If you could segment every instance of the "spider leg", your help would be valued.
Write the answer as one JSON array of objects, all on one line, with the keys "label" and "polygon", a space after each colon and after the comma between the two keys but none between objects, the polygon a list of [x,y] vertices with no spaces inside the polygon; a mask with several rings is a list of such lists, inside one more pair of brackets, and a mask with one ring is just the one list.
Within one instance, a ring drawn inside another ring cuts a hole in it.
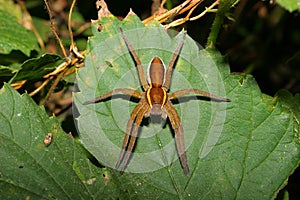
[{"label": "spider leg", "polygon": [[169,62],[165,77],[165,81],[162,87],[167,91],[168,91],[170,86],[172,74],[173,68],[176,61],[178,57],[182,47],[184,43],[185,38],[187,33],[185,32],[184,31],[182,38],[177,47],[172,57],[170,62]]},{"label": "spider leg", "polygon": [[164,106],[165,110],[167,113],[173,129],[175,133],[175,138],[178,155],[185,174],[186,175],[188,176],[190,172],[189,170],[186,153],[185,151],[184,134],[183,128],[178,113],[170,101],[167,101],[165,105]]},{"label": "spider leg", "polygon": [[113,90],[111,92],[104,94],[92,100],[86,101],[82,104],[85,105],[95,103],[96,103],[103,100],[108,98],[114,95],[115,94],[122,93],[127,95],[132,96],[136,98],[141,98],[143,97],[143,93],[140,93],[139,91],[127,88],[121,88]]},{"label": "spider leg", "polygon": [[145,92],[149,87],[149,86],[144,75],[144,70],[142,66],[141,62],[133,47],[126,36],[122,28],[120,26],[120,29],[122,37],[126,44],[133,58],[136,63],[139,77],[141,84]]},{"label": "spider leg", "polygon": [[231,100],[227,98],[222,98],[224,97],[217,96],[213,94],[196,89],[191,88],[189,89],[180,90],[170,94],[168,94],[168,98],[171,99],[176,99],[183,96],[190,94],[199,94],[203,96],[208,97],[211,99],[224,102],[230,102]]},{"label": "spider leg", "polygon": [[[132,127],[132,125],[133,121],[135,120],[130,117],[130,119],[128,121],[127,126],[126,133],[124,137],[121,151],[119,155],[118,160],[115,166],[116,169],[119,168],[120,165],[125,153],[126,148],[128,145],[130,135]],[[133,116],[135,118],[136,116],[137,115]]]},{"label": "spider leg", "polygon": [[126,133],[123,140],[122,149],[119,155],[118,160],[115,167],[116,169],[119,168],[120,165],[125,153],[126,148],[128,145],[130,134],[131,136],[132,125],[138,114],[144,104],[143,102],[145,101],[141,100],[135,107],[131,114],[127,124]]},{"label": "spider leg", "polygon": [[[121,163],[123,159],[124,161],[123,165],[121,169],[121,173],[123,173],[127,165],[135,143],[138,132],[138,129],[142,121],[143,117],[149,113],[150,112],[150,108],[146,101],[143,98],[141,101],[134,109],[127,124],[126,134],[124,137],[122,148],[121,152],[120,152],[118,160],[115,167],[116,169],[119,168],[119,167]],[[127,151],[126,148],[126,146],[127,147]],[[126,153],[125,152],[126,149]]]}]

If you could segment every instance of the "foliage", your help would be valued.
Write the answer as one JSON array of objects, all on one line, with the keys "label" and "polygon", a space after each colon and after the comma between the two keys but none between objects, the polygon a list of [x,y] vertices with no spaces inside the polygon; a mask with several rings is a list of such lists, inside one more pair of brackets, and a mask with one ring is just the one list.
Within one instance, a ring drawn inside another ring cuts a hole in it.
[{"label": "foliage", "polygon": [[[73,110],[78,109],[80,115],[76,120],[80,134],[79,138],[65,134],[61,127],[62,118],[54,116],[48,117],[46,113],[52,112],[50,103],[46,108],[37,105],[28,93],[18,94],[27,89],[32,90],[34,84],[39,83],[65,61],[57,54],[46,53],[38,47],[35,35],[18,23],[19,13],[7,12],[0,8],[1,55],[0,73],[2,88],[0,92],[0,156],[6,160],[0,163],[0,199],[118,199],[148,199],[154,196],[158,199],[220,199],[266,199],[275,198],[278,193],[287,183],[288,178],[299,165],[300,149],[299,115],[300,94],[293,95],[285,90],[281,90],[273,97],[262,94],[253,76],[244,74],[231,74],[223,56],[209,44],[215,43],[222,24],[235,1],[223,1],[224,10],[220,11],[209,36],[207,48],[199,51],[197,44],[188,36],[186,40],[175,69],[170,92],[189,87],[193,87],[231,98],[231,103],[210,102],[204,99],[191,97],[179,100],[175,105],[180,114],[184,128],[188,160],[191,170],[190,177],[184,175],[177,157],[171,129],[167,123],[162,129],[160,123],[146,123],[141,129],[141,133],[128,169],[122,176],[113,168],[121,147],[127,120],[136,102],[124,97],[113,99],[84,107],[81,103],[118,87],[140,88],[134,63],[120,36],[119,27],[123,27],[128,38],[136,49],[145,68],[154,55],[158,55],[167,63],[180,38],[180,34],[172,40],[158,22],[153,22],[146,27],[134,14],[121,21],[113,16],[103,17],[96,22],[103,28],[100,33],[93,24],[93,36],[88,39],[84,68],[80,68],[77,73],[77,83],[79,91],[76,90],[73,97],[76,105]],[[48,147],[43,142],[48,133],[54,134],[51,143]],[[9,85],[18,84],[22,87],[19,93]],[[34,100],[41,102],[46,95],[47,90]],[[63,91],[69,90],[69,85],[64,85]],[[25,80],[29,86],[21,82]],[[46,34],[41,37],[46,39]]]},{"label": "foliage", "polygon": [[290,12],[296,11],[300,11],[300,6],[298,1],[296,0],[290,0],[286,1],[282,0],[278,0],[277,3],[286,9]]}]

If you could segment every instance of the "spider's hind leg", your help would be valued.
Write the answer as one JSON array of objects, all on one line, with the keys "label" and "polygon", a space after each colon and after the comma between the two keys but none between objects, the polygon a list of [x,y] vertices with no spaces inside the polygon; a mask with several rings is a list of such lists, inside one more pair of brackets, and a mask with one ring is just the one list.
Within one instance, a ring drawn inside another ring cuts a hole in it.
[{"label": "spider's hind leg", "polygon": [[175,136],[175,140],[178,156],[180,160],[180,162],[186,176],[187,174],[187,177],[190,173],[189,167],[188,165],[185,147],[184,137],[184,133],[182,125],[178,114],[176,110],[170,101],[167,101],[164,107],[165,108],[165,112],[167,112],[173,131],[174,129]]},{"label": "spider's hind leg", "polygon": [[144,117],[145,116],[149,115],[150,111],[150,108],[145,99],[142,99],[134,109],[127,124],[126,134],[125,134],[123,142],[122,149],[119,155],[118,160],[115,167],[117,170],[121,164],[123,160],[123,164],[120,172],[123,173],[129,162],[133,149],[134,148],[136,139],[138,135],[138,131],[141,123]]}]

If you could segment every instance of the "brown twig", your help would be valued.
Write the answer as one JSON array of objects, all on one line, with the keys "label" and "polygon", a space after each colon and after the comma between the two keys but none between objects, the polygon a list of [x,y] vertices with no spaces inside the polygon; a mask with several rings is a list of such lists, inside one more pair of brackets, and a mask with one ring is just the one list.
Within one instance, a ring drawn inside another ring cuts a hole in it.
[{"label": "brown twig", "polygon": [[56,78],[54,82],[51,86],[42,104],[45,105],[48,101],[51,95],[58,84],[60,80],[61,80],[65,73],[68,68],[66,66],[63,71],[60,72],[60,73]]},{"label": "brown twig", "polygon": [[[61,79],[66,73],[69,68],[69,66],[73,66],[77,63],[81,63],[82,62],[84,58],[82,54],[78,52],[76,45],[74,41],[71,23],[72,16],[72,12],[76,2],[76,0],[73,0],[70,10],[70,13],[68,19],[68,29],[71,41],[70,50],[70,52],[73,54],[68,57],[65,49],[55,29],[50,7],[47,1],[48,0],[44,0],[45,3],[50,17],[50,23],[52,31],[57,40],[58,41],[66,61],[62,63],[52,72],[44,76],[46,79],[47,82],[55,76],[57,76],[54,82],[51,86],[44,100],[43,104],[45,105],[49,99],[55,88]],[[45,85],[47,84],[43,84],[41,85]]]},{"label": "brown twig", "polygon": [[[164,25],[166,29],[180,25],[188,21],[193,21],[198,19],[204,16],[206,13],[214,11],[214,7],[218,5],[219,4],[219,0],[217,0],[213,3],[201,13],[199,15],[192,17],[191,16],[195,9],[199,4],[203,2],[203,0],[186,0],[181,4],[166,12],[162,13],[154,14],[148,18],[144,20],[143,21],[144,24],[148,24],[153,20],[155,20],[161,23],[167,23]],[[185,13],[188,12],[186,16],[184,17],[168,23],[169,20],[181,14]],[[161,9],[163,7],[164,1],[162,1],[161,5]]]},{"label": "brown twig", "polygon": [[38,87],[33,91],[30,93],[29,92],[29,96],[34,96],[35,95],[43,88],[48,84],[51,79],[52,81],[53,76],[51,77],[50,77],[47,79]]},{"label": "brown twig", "polygon": [[50,24],[52,32],[54,35],[59,44],[63,54],[66,59],[68,57],[66,51],[60,38],[59,37],[58,33],[56,31],[54,22],[52,12],[50,7],[50,3],[49,5],[48,0],[44,0],[46,6],[50,19]]},{"label": "brown twig", "polygon": [[204,16],[206,13],[214,11],[214,7],[218,5],[219,4],[219,0],[216,1],[208,7],[202,12],[198,15],[193,17],[190,17],[195,9],[198,5],[196,5],[190,9],[189,13],[186,16],[186,17],[178,19],[166,25],[165,26],[166,29],[180,25],[188,21],[193,21],[198,19]]},{"label": "brown twig", "polygon": [[186,0],[186,1],[167,12],[160,15],[153,15],[148,18],[144,20],[143,21],[144,24],[148,24],[149,23],[153,20],[156,20],[160,22],[161,23],[162,23],[166,21],[170,18],[171,15],[172,17],[178,15],[178,13],[187,5],[194,0]]}]

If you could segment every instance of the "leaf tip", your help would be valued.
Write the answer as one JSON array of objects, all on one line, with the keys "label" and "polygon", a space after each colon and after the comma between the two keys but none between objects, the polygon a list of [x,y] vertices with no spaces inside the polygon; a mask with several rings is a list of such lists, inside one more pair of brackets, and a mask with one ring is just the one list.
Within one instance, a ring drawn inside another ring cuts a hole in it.
[{"label": "leaf tip", "polygon": [[132,11],[131,7],[130,10],[126,16],[125,19],[127,19],[132,16],[136,16],[136,14]]}]

